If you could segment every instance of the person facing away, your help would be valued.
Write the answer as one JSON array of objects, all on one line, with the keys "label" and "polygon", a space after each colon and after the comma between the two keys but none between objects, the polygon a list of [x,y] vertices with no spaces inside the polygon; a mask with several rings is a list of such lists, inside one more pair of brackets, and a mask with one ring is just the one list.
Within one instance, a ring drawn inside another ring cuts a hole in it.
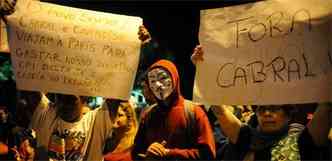
[{"label": "person facing away", "polygon": [[[323,103],[318,106],[311,122],[309,122],[305,128],[296,132],[289,132],[290,127],[289,122],[291,119],[291,115],[290,108],[295,105],[271,105],[259,106],[256,109],[255,114],[258,122],[258,126],[254,128],[242,123],[226,108],[226,105],[217,105],[212,108],[218,118],[221,128],[226,136],[229,138],[231,144],[230,148],[231,154],[225,157],[225,160],[244,160],[248,161],[259,160],[269,160],[273,161],[286,160],[317,160],[316,156],[311,153],[312,150],[316,150],[328,143],[329,120],[331,120],[331,114],[332,112],[331,103]],[[194,64],[204,60],[203,56],[204,54],[202,46],[197,46],[191,58]]]},{"label": "person facing away", "polygon": [[122,101],[118,107],[116,111],[116,116],[114,120],[113,128],[114,130],[113,134],[111,138],[107,140],[106,146],[104,150],[107,154],[104,156],[104,160],[107,161],[128,161],[132,160],[132,158],[130,152],[131,152],[134,141],[138,127],[138,123],[137,121],[133,104],[128,101]]},{"label": "person facing away", "polygon": [[[147,71],[147,84],[157,102],[142,118],[140,124],[139,129],[135,138],[132,154],[135,160],[148,160],[152,159],[161,160],[183,160],[187,159],[194,160],[215,159],[215,145],[213,137],[213,133],[206,115],[202,108],[194,106],[193,110],[195,122],[190,122],[194,125],[190,127],[185,111],[185,100],[181,94],[180,89],[180,82],[178,73],[176,67],[172,62],[165,60],[160,60],[153,64]],[[192,127],[194,129],[187,130]]]}]

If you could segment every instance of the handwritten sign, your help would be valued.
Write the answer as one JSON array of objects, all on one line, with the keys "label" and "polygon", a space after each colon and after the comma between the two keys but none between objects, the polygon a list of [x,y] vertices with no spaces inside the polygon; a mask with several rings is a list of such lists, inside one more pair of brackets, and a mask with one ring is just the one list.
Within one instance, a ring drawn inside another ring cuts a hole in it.
[{"label": "handwritten sign", "polygon": [[91,11],[67,7],[29,0],[30,1],[18,1],[15,13],[9,16],[8,20],[10,28],[10,42],[11,56],[13,63],[18,89],[45,91],[59,93],[93,96],[99,96],[123,99],[128,99],[134,81],[136,70],[138,65],[140,42],[137,35],[139,25],[143,24],[141,18],[114,14]]},{"label": "handwritten sign", "polygon": [[332,92],[329,90],[331,83],[329,76],[331,72],[331,61],[329,53],[329,19],[331,12],[330,1],[320,0],[294,0],[290,1],[284,0],[271,0],[231,7],[206,10],[201,11],[201,21],[199,38],[205,52],[204,57],[205,61],[197,65],[197,71],[195,80],[194,97],[196,101],[214,104],[278,104],[297,103],[320,102],[330,100]]}]

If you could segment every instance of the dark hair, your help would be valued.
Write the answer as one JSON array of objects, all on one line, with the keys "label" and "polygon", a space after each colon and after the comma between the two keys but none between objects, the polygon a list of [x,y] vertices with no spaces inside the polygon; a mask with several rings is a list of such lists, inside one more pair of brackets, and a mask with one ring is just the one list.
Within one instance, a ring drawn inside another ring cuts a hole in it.
[{"label": "dark hair", "polygon": [[112,119],[115,118],[120,104],[121,102],[125,102],[125,101],[118,99],[109,98],[105,100],[105,102],[108,107],[109,111],[110,110],[109,114],[110,112],[110,116]]}]

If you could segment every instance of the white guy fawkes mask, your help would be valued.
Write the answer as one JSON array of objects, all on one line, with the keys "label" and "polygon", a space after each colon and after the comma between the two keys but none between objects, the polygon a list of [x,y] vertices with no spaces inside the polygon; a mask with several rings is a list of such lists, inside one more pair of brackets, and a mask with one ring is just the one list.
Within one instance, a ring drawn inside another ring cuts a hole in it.
[{"label": "white guy fawkes mask", "polygon": [[173,89],[173,83],[172,78],[169,72],[164,69],[160,68],[155,68],[148,72],[148,80],[149,86],[154,95],[160,100],[164,100],[172,93]]}]

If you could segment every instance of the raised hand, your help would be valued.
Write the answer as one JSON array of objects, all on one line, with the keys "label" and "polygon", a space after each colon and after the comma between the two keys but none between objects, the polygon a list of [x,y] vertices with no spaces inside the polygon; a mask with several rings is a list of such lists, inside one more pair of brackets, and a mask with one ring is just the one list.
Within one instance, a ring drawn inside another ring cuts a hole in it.
[{"label": "raised hand", "polygon": [[199,61],[204,61],[203,54],[204,56],[204,52],[203,49],[201,45],[197,45],[194,49],[192,56],[191,54],[191,59],[192,63],[196,65]]},{"label": "raised hand", "polygon": [[141,25],[140,27],[139,25],[138,37],[140,41],[141,39],[142,43],[143,44],[147,43],[151,40],[151,36],[147,29],[146,30],[145,26]]}]

